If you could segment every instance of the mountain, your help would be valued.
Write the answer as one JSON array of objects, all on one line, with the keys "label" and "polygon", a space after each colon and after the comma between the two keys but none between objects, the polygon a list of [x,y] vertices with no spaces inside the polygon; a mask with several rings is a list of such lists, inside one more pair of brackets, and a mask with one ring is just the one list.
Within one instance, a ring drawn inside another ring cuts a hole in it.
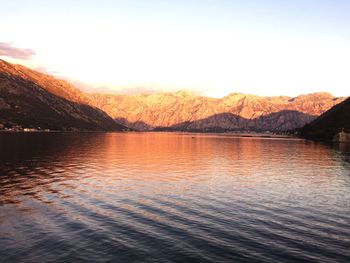
[{"label": "mountain", "polygon": [[58,130],[125,130],[129,127],[138,130],[208,131],[283,131],[296,129],[302,127],[332,107],[342,102],[345,98],[336,98],[327,93],[317,93],[299,96],[294,98],[285,96],[271,97],[266,97],[237,93],[233,93],[221,99],[217,99],[198,95],[185,91],[181,91],[174,93],[156,93],[145,95],[141,94],[129,95],[87,93],[79,90],[67,82],[22,66],[8,63],[0,59],[0,128],[7,127],[15,127],[36,128]]},{"label": "mountain", "polygon": [[223,98],[219,99],[196,95],[190,92],[182,91],[175,93],[156,93],[148,95],[137,94],[133,95],[101,94],[88,94],[92,104],[106,112],[120,123],[138,130],[169,130],[192,131],[226,131],[230,130],[235,131],[283,131],[297,129],[312,121],[318,116],[335,105],[343,101],[345,98],[337,98],[327,93],[317,93],[299,96],[294,98],[284,96],[272,97],[263,97],[252,95],[237,93],[233,93]]},{"label": "mountain", "polygon": [[327,141],[331,141],[335,135],[342,131],[347,132],[345,133],[350,133],[350,98],[337,105],[332,108],[324,113],[319,117],[312,122],[301,129],[301,135],[306,138]]},{"label": "mountain", "polygon": [[5,127],[13,129],[29,128],[36,129],[67,130],[92,130],[96,131],[123,130],[127,128],[117,123],[103,111],[91,105],[88,96],[65,81],[56,79],[48,75],[40,73],[20,65],[16,65],[0,60],[0,129]]}]

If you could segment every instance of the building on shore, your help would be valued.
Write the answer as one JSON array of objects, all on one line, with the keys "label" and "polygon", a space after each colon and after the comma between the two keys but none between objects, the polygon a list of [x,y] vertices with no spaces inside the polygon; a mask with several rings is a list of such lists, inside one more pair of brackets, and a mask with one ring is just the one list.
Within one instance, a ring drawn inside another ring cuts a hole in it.
[{"label": "building on shore", "polygon": [[340,132],[333,137],[333,141],[336,142],[350,142],[350,133],[349,133],[342,131]]}]

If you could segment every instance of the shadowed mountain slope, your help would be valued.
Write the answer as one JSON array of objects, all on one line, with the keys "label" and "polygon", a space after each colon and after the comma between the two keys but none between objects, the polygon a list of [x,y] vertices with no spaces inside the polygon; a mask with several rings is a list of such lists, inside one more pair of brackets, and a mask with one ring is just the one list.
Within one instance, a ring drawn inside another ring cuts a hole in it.
[{"label": "shadowed mountain slope", "polygon": [[342,131],[350,133],[350,98],[346,99],[346,100],[330,109],[312,122],[301,129],[301,135],[306,138],[312,139],[319,140],[331,141],[336,134]]},{"label": "shadowed mountain slope", "polygon": [[92,130],[96,131],[119,130],[124,130],[126,127],[117,123],[104,112],[90,105],[88,98],[85,94],[64,81],[58,80],[50,76],[32,70],[20,65],[16,65],[0,60],[0,123],[4,126],[9,128],[19,126],[25,128],[36,128],[58,130]]},{"label": "shadowed mountain slope", "polygon": [[251,119],[247,119],[230,113],[222,113],[211,116],[207,118],[196,121],[180,123],[172,126],[170,128],[162,127],[156,128],[159,130],[166,130],[168,129],[176,131],[195,131],[193,132],[201,131],[212,132],[235,131],[256,131],[261,132],[269,130],[277,132],[296,129],[301,123],[308,123],[316,117],[307,114],[295,111],[286,110]]}]

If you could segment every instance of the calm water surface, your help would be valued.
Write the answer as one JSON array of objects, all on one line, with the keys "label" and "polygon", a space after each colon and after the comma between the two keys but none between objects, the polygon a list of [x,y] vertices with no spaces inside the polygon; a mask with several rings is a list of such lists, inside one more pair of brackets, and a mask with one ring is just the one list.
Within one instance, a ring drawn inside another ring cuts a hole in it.
[{"label": "calm water surface", "polygon": [[245,262],[350,262],[350,152],[347,146],[330,146],[297,140],[240,138],[213,135],[161,133],[48,133],[18,134],[2,133],[0,137],[0,262]]}]

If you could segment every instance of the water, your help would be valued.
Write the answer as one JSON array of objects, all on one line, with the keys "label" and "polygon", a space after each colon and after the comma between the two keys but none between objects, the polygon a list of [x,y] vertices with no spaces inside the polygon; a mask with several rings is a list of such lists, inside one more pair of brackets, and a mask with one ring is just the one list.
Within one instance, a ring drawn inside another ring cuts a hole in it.
[{"label": "water", "polygon": [[209,135],[164,133],[50,133],[16,134],[2,133],[0,137],[0,262],[245,262],[350,262],[350,155],[348,146],[335,147],[298,140],[239,138]]}]

